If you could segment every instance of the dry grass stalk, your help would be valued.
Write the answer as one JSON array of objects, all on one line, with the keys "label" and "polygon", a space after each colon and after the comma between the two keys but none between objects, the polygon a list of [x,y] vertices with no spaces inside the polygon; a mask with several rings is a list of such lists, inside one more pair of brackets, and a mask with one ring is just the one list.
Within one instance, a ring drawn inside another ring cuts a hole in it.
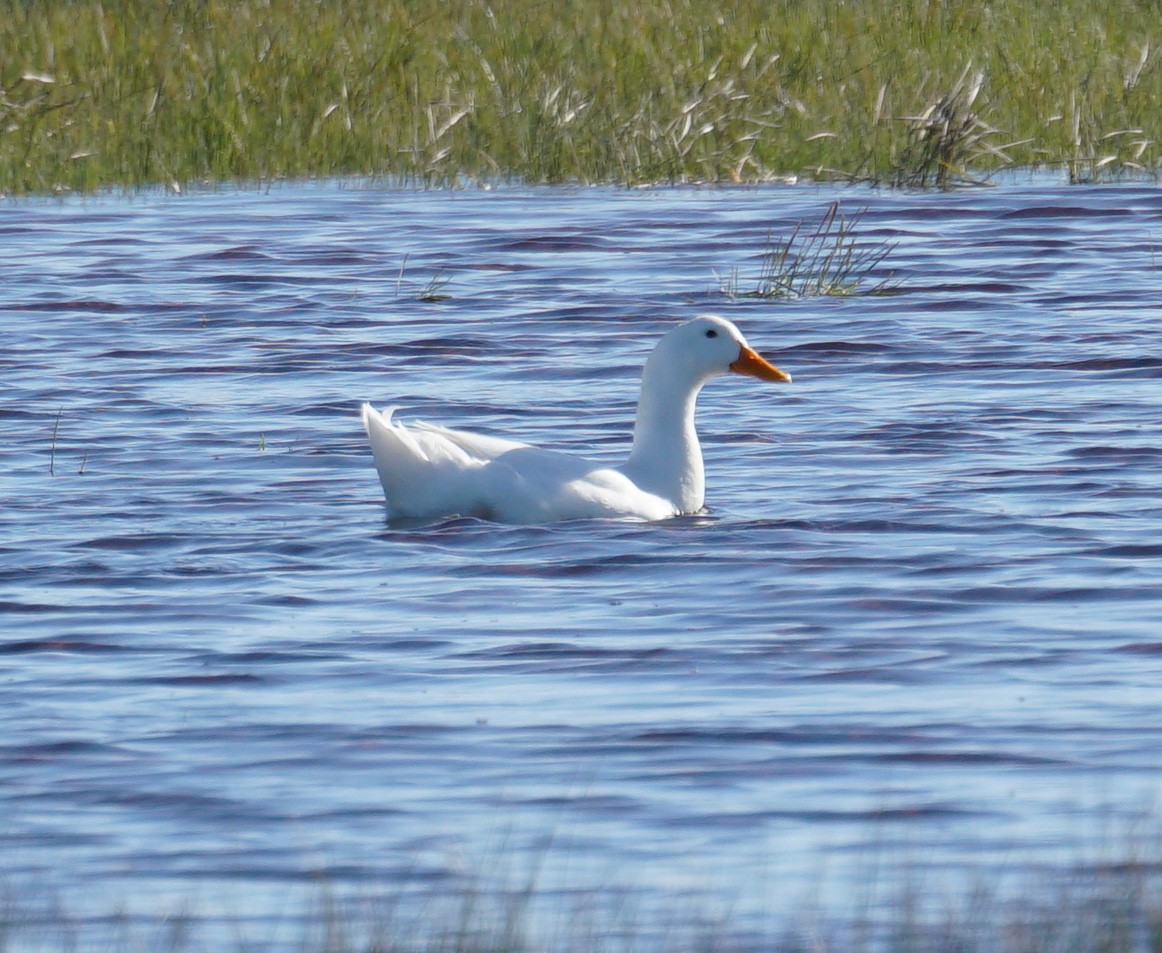
[{"label": "dry grass stalk", "polygon": [[900,186],[948,188],[966,181],[975,181],[968,175],[967,168],[984,154],[1007,160],[1001,149],[990,145],[987,140],[998,134],[998,130],[982,120],[974,108],[986,80],[983,70],[973,71],[971,61],[950,90],[932,102],[919,114],[904,118],[908,125],[909,141],[894,171],[893,184]]}]

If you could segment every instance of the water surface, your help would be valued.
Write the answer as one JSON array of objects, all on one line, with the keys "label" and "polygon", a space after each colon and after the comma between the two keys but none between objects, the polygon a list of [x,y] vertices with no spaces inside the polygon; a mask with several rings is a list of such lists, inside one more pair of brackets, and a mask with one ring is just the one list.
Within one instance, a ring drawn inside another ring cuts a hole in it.
[{"label": "water surface", "polygon": [[[533,879],[546,898],[629,897],[641,932],[721,902],[739,931],[779,923],[808,896],[842,910],[853,887],[890,890],[898,870],[970,877],[1092,860],[1150,805],[1159,788],[1162,573],[1159,407],[1162,192],[1150,187],[1068,188],[1040,180],[950,195],[784,187],[668,190],[552,189],[422,193],[330,184],[148,196],[8,202],[0,210],[0,456],[1,841],[6,883],[75,911],[192,912],[202,929],[295,940],[303,896],[450,892],[472,883]],[[423,418],[615,460],[626,451],[640,367],[654,340],[675,321],[703,311],[723,313],[796,381],[785,388],[739,378],[712,382],[699,401],[710,512],[660,525],[591,521],[529,528],[462,520],[391,526],[356,415],[362,398]],[[758,279],[767,242],[819,217],[838,198],[867,242],[890,242],[895,295],[777,301],[729,298],[718,289],[736,267],[742,291]]]}]

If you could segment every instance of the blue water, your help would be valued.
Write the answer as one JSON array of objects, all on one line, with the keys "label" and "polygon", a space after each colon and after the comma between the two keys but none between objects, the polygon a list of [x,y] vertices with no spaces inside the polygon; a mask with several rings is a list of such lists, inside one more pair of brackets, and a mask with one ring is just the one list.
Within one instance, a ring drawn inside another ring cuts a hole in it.
[{"label": "blue water", "polygon": [[[643,936],[723,904],[730,930],[779,928],[810,899],[838,912],[911,876],[969,878],[1071,865],[1121,850],[1120,833],[1151,814],[1162,779],[1162,483],[1159,472],[1162,191],[1148,186],[1069,187],[1039,180],[947,195],[804,187],[409,192],[335,183],[85,199],[8,201],[0,206],[0,640],[0,880],[28,907],[71,911],[78,931],[111,910],[142,919],[188,914],[193,935],[297,942],[319,896],[462,897],[467,884],[500,891],[532,881],[546,909],[616,898]],[[725,315],[796,382],[778,387],[740,378],[712,382],[699,400],[709,513],[662,524],[583,522],[528,528],[464,520],[391,526],[357,416],[359,400],[401,405],[401,414],[616,460],[626,451],[641,362],[671,323],[708,310]],[[819,218],[836,199],[867,243],[890,243],[891,295],[768,301],[724,295],[721,286],[753,287],[767,243]]]}]

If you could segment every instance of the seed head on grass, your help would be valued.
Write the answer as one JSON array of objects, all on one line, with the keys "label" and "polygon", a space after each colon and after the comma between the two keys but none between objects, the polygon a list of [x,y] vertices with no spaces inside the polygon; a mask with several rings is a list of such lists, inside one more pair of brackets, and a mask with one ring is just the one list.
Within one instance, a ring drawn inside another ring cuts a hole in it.
[{"label": "seed head on grass", "polygon": [[1014,144],[1002,147],[993,145],[989,141],[1000,132],[983,120],[974,107],[984,85],[985,75],[981,70],[973,71],[971,61],[964,69],[959,78],[947,92],[931,101],[918,114],[904,117],[908,128],[907,144],[895,164],[891,177],[892,185],[913,188],[947,188],[964,183],[979,184],[979,180],[967,171],[985,156],[1004,167],[1012,164],[1004,150]]},{"label": "seed head on grass", "polygon": [[[1160,166],[1162,75],[1155,5],[1134,0],[1103,4],[1072,0],[1049,4],[1004,0],[983,4],[930,3],[868,4],[803,3],[734,5],[728,15],[703,0],[643,0],[640,4],[457,0],[423,6],[396,0],[339,0],[317,5],[283,0],[148,4],[123,0],[83,0],[54,4],[0,0],[0,191],[7,194],[147,186],[178,190],[206,181],[266,182],[297,177],[365,176],[393,184],[450,187],[492,182],[555,183],[765,182],[786,176],[866,180],[915,188],[960,186],[1010,166],[1062,166],[1078,181],[1155,174]],[[998,128],[1022,141],[999,146]]]},{"label": "seed head on grass", "polygon": [[[1145,152],[1153,143],[1142,128],[1117,129],[1112,131],[1103,131],[1103,123],[1107,121],[1086,90],[1082,89],[1070,91],[1068,114],[1072,152],[1064,161],[1070,184],[1083,184],[1114,180],[1120,177],[1139,177],[1158,178],[1158,167],[1141,162]],[[1133,91],[1136,81],[1127,76],[1126,88],[1127,96]]]}]

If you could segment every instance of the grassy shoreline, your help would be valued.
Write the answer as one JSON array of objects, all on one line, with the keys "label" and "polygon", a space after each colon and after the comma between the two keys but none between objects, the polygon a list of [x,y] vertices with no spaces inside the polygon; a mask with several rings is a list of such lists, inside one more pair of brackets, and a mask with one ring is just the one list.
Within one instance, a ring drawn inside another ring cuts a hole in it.
[{"label": "grassy shoreline", "polygon": [[723,7],[696,0],[553,2],[546,0],[338,0],[325,4],[272,0],[179,0],[164,4],[110,0],[41,4],[0,0],[0,193],[320,176],[382,176],[425,186],[514,178],[530,183],[750,182],[789,176],[863,180],[903,186],[948,186],[1012,166],[1060,166],[1074,182],[1156,173],[1162,77],[1157,8],[1137,1],[1036,3],[1028,0],[965,4],[927,0],[742,2]]}]

